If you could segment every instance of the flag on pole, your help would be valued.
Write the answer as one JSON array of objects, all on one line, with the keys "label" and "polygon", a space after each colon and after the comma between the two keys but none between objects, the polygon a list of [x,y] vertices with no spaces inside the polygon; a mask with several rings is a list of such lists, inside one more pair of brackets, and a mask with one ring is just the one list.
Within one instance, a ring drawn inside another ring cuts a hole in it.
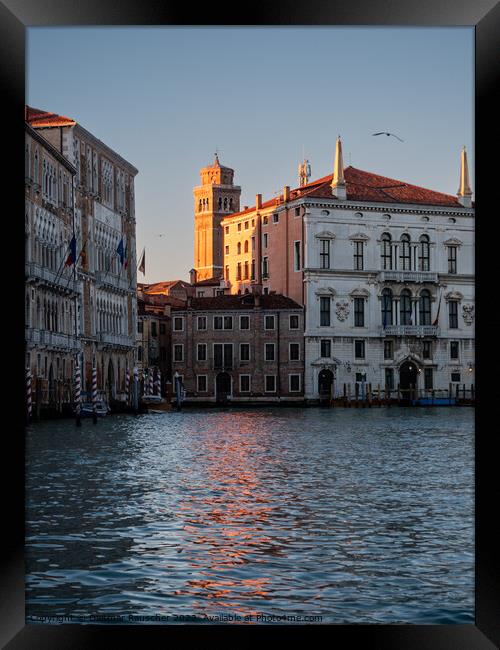
[{"label": "flag on pole", "polygon": [[127,244],[125,244],[124,261],[124,269],[127,269],[128,263],[128,248]]},{"label": "flag on pole", "polygon": [[123,237],[120,241],[116,250],[120,258],[120,262],[123,267],[125,257],[125,253],[123,241]]},{"label": "flag on pole", "polygon": [[142,253],[138,268],[139,272],[140,270],[142,274],[145,275],[145,248],[144,248]]},{"label": "flag on pole", "polygon": [[439,321],[440,306],[441,304],[442,291],[441,291],[439,299],[437,312],[436,317],[432,324],[433,326],[437,326]]},{"label": "flag on pole", "polygon": [[76,238],[74,234],[69,245],[70,252],[66,260],[65,265],[65,266],[69,266],[75,264],[77,258],[76,253]]}]

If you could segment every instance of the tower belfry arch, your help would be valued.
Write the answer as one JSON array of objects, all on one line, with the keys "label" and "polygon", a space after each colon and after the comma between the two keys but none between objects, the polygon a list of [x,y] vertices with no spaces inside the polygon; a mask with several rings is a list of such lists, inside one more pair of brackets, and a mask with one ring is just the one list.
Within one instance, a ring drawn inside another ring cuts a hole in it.
[{"label": "tower belfry arch", "polygon": [[197,281],[215,277],[223,277],[223,234],[220,227],[222,219],[229,214],[239,212],[240,206],[241,187],[234,185],[234,170],[220,164],[219,157],[220,152],[217,147],[214,156],[214,162],[200,170],[200,185],[194,188],[195,235],[194,240],[194,265]]}]

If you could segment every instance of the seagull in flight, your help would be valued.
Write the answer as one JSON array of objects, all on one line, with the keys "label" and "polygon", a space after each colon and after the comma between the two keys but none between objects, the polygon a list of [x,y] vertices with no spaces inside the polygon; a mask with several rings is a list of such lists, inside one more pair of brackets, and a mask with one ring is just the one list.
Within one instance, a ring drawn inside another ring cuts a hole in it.
[{"label": "seagull in flight", "polygon": [[392,136],[396,138],[402,142],[404,142],[403,140],[396,135],[388,132],[377,132],[379,133],[375,133],[371,135],[376,136],[384,134],[388,136]]}]

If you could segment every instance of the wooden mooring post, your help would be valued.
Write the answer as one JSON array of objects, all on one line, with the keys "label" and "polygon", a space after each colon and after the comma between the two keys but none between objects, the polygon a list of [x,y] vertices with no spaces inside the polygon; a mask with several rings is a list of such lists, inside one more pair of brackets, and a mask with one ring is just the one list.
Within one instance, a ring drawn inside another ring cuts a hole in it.
[{"label": "wooden mooring post", "polygon": [[351,387],[350,383],[348,384],[347,385],[347,394],[348,404],[350,408],[352,406],[351,401]]},{"label": "wooden mooring post", "polygon": [[355,407],[358,408],[359,406],[359,385],[356,381],[355,386]]}]

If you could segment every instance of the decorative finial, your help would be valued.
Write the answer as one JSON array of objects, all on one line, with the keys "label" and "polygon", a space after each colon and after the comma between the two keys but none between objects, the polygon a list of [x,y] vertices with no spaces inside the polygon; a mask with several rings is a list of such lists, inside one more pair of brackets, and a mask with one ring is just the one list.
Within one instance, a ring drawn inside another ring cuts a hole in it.
[{"label": "decorative finial", "polygon": [[460,203],[466,207],[471,207],[471,201],[472,191],[470,187],[468,167],[467,157],[465,144],[462,149],[461,155],[460,176],[460,182],[459,189],[457,193]]},{"label": "decorative finial", "polygon": [[346,187],[344,175],[344,167],[342,153],[342,143],[339,135],[336,142],[334,169],[331,186],[333,195],[340,199],[346,199]]}]

